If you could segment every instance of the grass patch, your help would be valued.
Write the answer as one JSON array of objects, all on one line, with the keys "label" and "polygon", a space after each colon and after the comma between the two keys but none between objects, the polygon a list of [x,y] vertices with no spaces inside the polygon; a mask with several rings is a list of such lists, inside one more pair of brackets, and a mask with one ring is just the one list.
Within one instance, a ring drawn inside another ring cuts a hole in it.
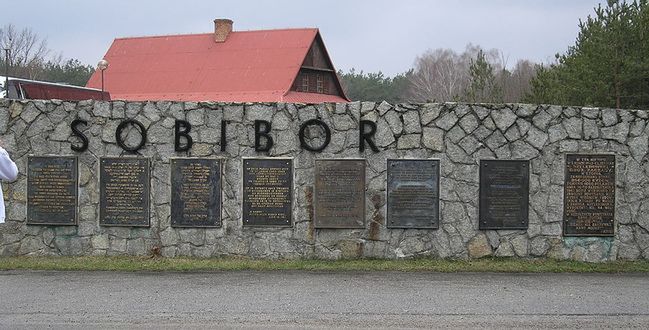
[{"label": "grass patch", "polygon": [[649,272],[649,261],[620,261],[605,263],[590,263],[544,259],[532,260],[504,258],[489,258],[473,260],[410,259],[406,260],[390,260],[368,259],[331,261],[319,260],[259,260],[243,258],[212,258],[208,259],[186,258],[119,257],[0,257],[0,270],[46,270],[69,271],[240,271],[244,270],[265,271],[297,270],[302,271],[354,271],[455,272],[562,273],[568,272],[589,273],[606,273]]}]

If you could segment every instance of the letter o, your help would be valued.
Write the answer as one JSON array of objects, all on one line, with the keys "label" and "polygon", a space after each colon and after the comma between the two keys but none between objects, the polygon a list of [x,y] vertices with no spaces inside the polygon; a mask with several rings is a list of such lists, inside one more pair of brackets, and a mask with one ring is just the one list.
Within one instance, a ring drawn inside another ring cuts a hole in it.
[{"label": "letter o", "polygon": [[[327,147],[331,140],[331,132],[328,126],[322,121],[318,119],[312,119],[303,123],[300,128],[299,133],[299,137],[300,143],[302,148],[314,152],[321,152]],[[324,143],[320,146],[316,148],[312,147],[306,142],[305,135],[305,131],[307,127],[313,125],[317,125],[323,128],[325,133],[325,139]]]},{"label": "letter o", "polygon": [[[121,122],[117,128],[115,134],[116,141],[119,146],[124,150],[128,152],[135,153],[143,147],[146,141],[147,133],[145,127],[139,121],[132,119],[128,119]],[[126,145],[121,136],[122,131],[130,124],[138,127],[141,137],[141,139],[138,145],[134,147],[130,147]]]}]

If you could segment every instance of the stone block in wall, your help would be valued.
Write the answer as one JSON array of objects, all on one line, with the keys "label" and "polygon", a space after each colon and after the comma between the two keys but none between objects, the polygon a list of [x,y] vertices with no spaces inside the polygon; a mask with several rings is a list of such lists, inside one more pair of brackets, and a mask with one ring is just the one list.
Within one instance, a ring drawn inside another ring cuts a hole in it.
[{"label": "stone block in wall", "polygon": [[468,154],[466,155],[471,155],[477,150],[483,146],[483,144],[472,136],[470,135],[469,135],[465,137],[459,142],[460,147]]},{"label": "stone block in wall", "polygon": [[501,241],[501,242],[495,252],[495,256],[498,257],[513,257],[515,256],[515,252],[512,245],[510,241],[504,240],[506,241]]},{"label": "stone block in wall", "polygon": [[460,121],[460,125],[463,130],[468,134],[470,134],[475,130],[478,128],[479,124],[478,119],[473,115],[465,115]]},{"label": "stone block in wall", "polygon": [[409,258],[413,257],[426,255],[430,253],[431,249],[431,244],[422,238],[418,237],[407,237],[401,241],[395,251],[397,258]]},{"label": "stone block in wall", "polygon": [[112,108],[111,117],[114,119],[121,119],[126,117],[126,115],[125,102],[121,101],[112,101]]},{"label": "stone block in wall", "polygon": [[112,112],[111,109],[111,102],[105,101],[95,101],[94,104],[92,111],[93,111],[93,115],[100,117],[104,117],[106,118],[111,117]]},{"label": "stone block in wall", "polygon": [[510,156],[514,159],[528,160],[536,158],[540,154],[538,150],[526,142],[518,140],[512,143],[511,145],[511,149],[512,155]]},{"label": "stone block in wall", "polygon": [[485,141],[486,146],[493,151],[494,151],[503,146],[508,142],[504,135],[499,131],[496,131],[488,137]]},{"label": "stone block in wall", "polygon": [[523,118],[519,118],[518,120],[517,118],[516,125],[521,135],[521,136],[525,136],[529,131],[532,126],[532,125],[528,120]]},{"label": "stone block in wall", "polygon": [[496,110],[492,110],[490,114],[497,128],[503,133],[507,131],[516,121],[518,117],[511,109],[504,107],[506,108],[501,108]]},{"label": "stone block in wall", "polygon": [[127,118],[134,118],[138,116],[142,110],[142,103],[140,102],[127,102],[125,105],[125,113]]},{"label": "stone block in wall", "polygon": [[606,126],[611,126],[615,125],[618,121],[618,117],[616,109],[602,109],[601,113],[602,115],[602,121],[605,127]]},{"label": "stone block in wall", "polygon": [[41,236],[28,236],[21,240],[20,246],[18,252],[19,255],[28,255],[37,253],[40,250],[46,247],[43,242]]},{"label": "stone block in wall", "polygon": [[493,252],[485,234],[478,234],[468,242],[468,246],[467,246],[469,258],[480,258],[492,255]]},{"label": "stone block in wall", "polygon": [[27,123],[30,123],[36,119],[41,113],[36,106],[35,103],[28,103],[24,108],[22,107],[14,107],[14,115],[20,115],[20,118]]},{"label": "stone block in wall", "polygon": [[[374,102],[360,102],[360,113],[363,114],[367,113],[374,110],[376,107],[376,103]],[[385,106],[384,108],[381,109],[385,109]]]},{"label": "stone block in wall", "polygon": [[511,243],[516,256],[521,257],[527,257],[529,254],[529,240],[527,236],[525,235],[517,235],[510,241]]},{"label": "stone block in wall", "polygon": [[391,129],[386,120],[380,117],[377,123],[377,132],[375,135],[375,142],[377,146],[381,148],[385,148],[392,144],[396,141]]},{"label": "stone block in wall", "polygon": [[491,111],[491,109],[484,107],[486,106],[478,105],[473,105],[472,108],[480,120],[485,120],[489,115]]},{"label": "stone block in wall", "polygon": [[581,139],[583,130],[582,124],[582,120],[580,118],[576,117],[570,117],[572,118],[568,118],[563,121],[563,126],[564,126],[569,138],[574,139]]},{"label": "stone block in wall", "polygon": [[520,104],[516,109],[516,115],[520,117],[528,117],[532,116],[535,112],[537,108],[536,106],[529,104]]},{"label": "stone block in wall", "polygon": [[546,255],[546,254],[550,248],[550,244],[546,238],[542,236],[540,236],[533,238],[530,242],[530,254],[533,256],[542,256]]},{"label": "stone block in wall", "polygon": [[538,128],[542,130],[546,130],[550,124],[551,120],[552,120],[552,116],[545,111],[543,110],[538,112],[532,117],[532,123]]},{"label": "stone block in wall", "polygon": [[527,132],[527,136],[525,140],[527,142],[535,148],[539,150],[542,150],[549,138],[548,134],[544,132],[533,126],[531,126]]},{"label": "stone block in wall", "polygon": [[406,134],[408,135],[403,135],[399,137],[397,144],[397,149],[411,149],[418,148],[420,147],[421,139],[421,134]]},{"label": "stone block in wall", "polygon": [[455,144],[450,141],[447,141],[445,147],[446,153],[448,157],[453,163],[468,164],[472,164],[473,160],[462,148]]},{"label": "stone block in wall", "polygon": [[147,251],[144,240],[143,238],[133,238],[135,239],[131,239],[127,240],[126,247],[126,253],[129,255],[137,256],[138,255],[147,255],[149,251]]},{"label": "stone block in wall", "polygon": [[205,125],[206,125],[205,118],[206,118],[205,109],[197,109],[189,110],[185,109],[185,113],[187,122],[189,122],[192,127],[199,127]]},{"label": "stone block in wall", "polygon": [[438,128],[430,127],[424,127],[423,132],[422,138],[422,142],[423,146],[433,151],[444,151],[444,142],[443,144],[444,136],[444,131]]},{"label": "stone block in wall", "polygon": [[142,114],[152,122],[156,122],[160,120],[162,111],[158,108],[154,102],[148,102],[143,106],[143,110]]},{"label": "stone block in wall", "polygon": [[427,126],[436,119],[437,119],[441,112],[441,105],[437,104],[424,104],[420,109],[420,120],[422,125]]},{"label": "stone block in wall", "polygon": [[383,117],[387,122],[393,134],[398,135],[400,135],[403,131],[403,124],[401,119],[400,114],[395,111],[391,111],[391,112],[385,114]]},{"label": "stone block in wall", "polygon": [[646,136],[640,136],[629,139],[628,143],[629,149],[634,159],[638,162],[642,162],[645,157],[649,151],[649,138]]},{"label": "stone block in wall", "polygon": [[91,240],[92,247],[97,250],[107,250],[109,247],[109,240],[108,235],[104,234],[99,234],[92,237]]},{"label": "stone block in wall", "polygon": [[414,110],[403,113],[404,133],[406,134],[421,133],[422,131],[421,127],[420,122],[419,112]]},{"label": "stone block in wall", "polygon": [[30,125],[26,132],[27,137],[33,137],[35,136],[51,130],[54,128],[54,125],[48,117],[44,115],[39,115]]},{"label": "stone block in wall", "polygon": [[435,121],[436,126],[446,131],[450,130],[458,121],[459,119],[455,113],[453,112],[449,112],[444,115],[440,118]]}]

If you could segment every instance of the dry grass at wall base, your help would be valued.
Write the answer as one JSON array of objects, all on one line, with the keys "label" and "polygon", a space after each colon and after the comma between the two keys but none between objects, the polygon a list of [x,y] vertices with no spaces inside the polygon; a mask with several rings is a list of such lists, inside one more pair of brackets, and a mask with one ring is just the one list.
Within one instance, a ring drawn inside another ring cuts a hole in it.
[{"label": "dry grass at wall base", "polygon": [[649,272],[649,261],[620,261],[600,263],[590,263],[544,259],[487,258],[468,260],[458,260],[419,258],[398,260],[378,259],[348,259],[335,261],[310,259],[294,260],[267,260],[229,257],[200,259],[196,258],[129,257],[128,257],[84,257],[0,257],[0,270],[39,270],[62,271],[225,271],[389,271],[412,272],[498,272],[521,273],[612,273]]}]

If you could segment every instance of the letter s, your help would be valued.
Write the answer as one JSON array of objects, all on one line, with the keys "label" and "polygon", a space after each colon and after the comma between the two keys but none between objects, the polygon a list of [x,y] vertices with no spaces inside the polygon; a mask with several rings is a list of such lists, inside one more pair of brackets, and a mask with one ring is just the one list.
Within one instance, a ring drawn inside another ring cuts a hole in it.
[{"label": "letter s", "polygon": [[77,126],[81,124],[85,126],[86,124],[87,126],[87,121],[82,119],[76,119],[71,122],[70,126],[73,133],[73,135],[77,136],[82,142],[81,146],[77,146],[73,144],[71,145],[71,149],[74,151],[79,152],[83,152],[87,150],[89,142],[87,137],[81,132]]}]

